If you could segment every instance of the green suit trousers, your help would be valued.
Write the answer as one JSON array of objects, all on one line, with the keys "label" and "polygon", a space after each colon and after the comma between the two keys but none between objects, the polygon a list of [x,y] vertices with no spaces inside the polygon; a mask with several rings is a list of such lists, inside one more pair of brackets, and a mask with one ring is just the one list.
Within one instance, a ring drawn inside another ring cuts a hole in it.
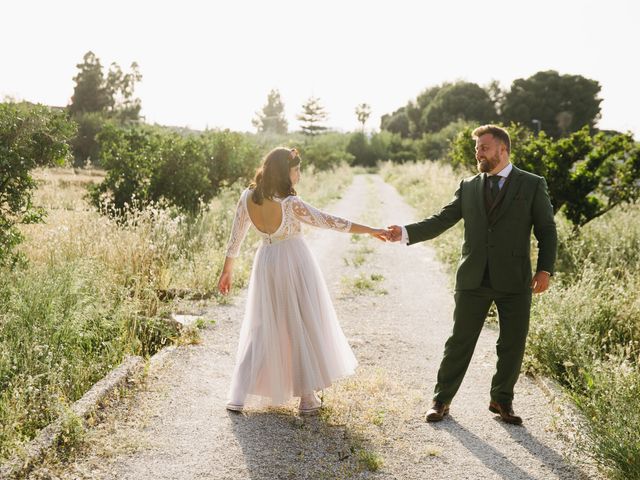
[{"label": "green suit trousers", "polygon": [[454,325],[452,333],[445,345],[444,355],[438,373],[434,399],[449,404],[459,388],[471,360],[479,336],[492,303],[495,302],[498,311],[500,332],[496,346],[498,359],[496,372],[492,380],[490,396],[493,401],[504,403],[512,403],[514,387],[519,375],[524,353],[529,324],[531,300],[532,296],[531,291],[523,293],[510,293],[500,292],[488,287],[482,286],[476,289],[455,291]]}]

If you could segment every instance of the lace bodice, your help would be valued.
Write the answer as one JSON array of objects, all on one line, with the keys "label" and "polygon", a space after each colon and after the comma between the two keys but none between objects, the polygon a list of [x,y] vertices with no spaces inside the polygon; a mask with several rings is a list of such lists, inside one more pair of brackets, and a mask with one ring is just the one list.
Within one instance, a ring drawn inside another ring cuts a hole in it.
[{"label": "lace bodice", "polygon": [[[304,201],[297,196],[290,196],[283,199],[273,199],[280,203],[282,208],[282,223],[272,235],[260,231],[254,226],[259,235],[268,243],[277,242],[301,234],[301,223],[305,223],[315,227],[347,232],[351,229],[351,221],[322,212]],[[237,257],[242,243],[252,223],[248,213],[247,202],[252,190],[246,189],[242,194],[238,203],[230,237],[227,247],[227,257]]]}]

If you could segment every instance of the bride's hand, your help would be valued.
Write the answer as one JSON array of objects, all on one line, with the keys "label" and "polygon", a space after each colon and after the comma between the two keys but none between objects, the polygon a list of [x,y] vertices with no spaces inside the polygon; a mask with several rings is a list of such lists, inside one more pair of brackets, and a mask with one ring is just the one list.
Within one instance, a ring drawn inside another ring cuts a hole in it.
[{"label": "bride's hand", "polygon": [[221,294],[225,295],[229,293],[232,283],[232,272],[223,272],[219,280],[218,285],[218,289]]},{"label": "bride's hand", "polygon": [[369,234],[374,237],[382,241],[388,241],[388,233],[386,229],[384,229],[372,228]]}]

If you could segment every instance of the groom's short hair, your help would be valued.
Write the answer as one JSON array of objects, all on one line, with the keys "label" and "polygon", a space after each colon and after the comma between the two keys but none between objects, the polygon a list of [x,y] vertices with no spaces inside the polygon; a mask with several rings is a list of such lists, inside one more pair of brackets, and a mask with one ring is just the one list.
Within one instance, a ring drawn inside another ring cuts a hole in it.
[{"label": "groom's short hair", "polygon": [[485,134],[491,134],[495,138],[502,142],[506,147],[509,154],[511,149],[511,143],[509,133],[505,129],[493,124],[486,124],[488,125],[483,125],[475,129],[472,133],[472,137],[474,140]]}]

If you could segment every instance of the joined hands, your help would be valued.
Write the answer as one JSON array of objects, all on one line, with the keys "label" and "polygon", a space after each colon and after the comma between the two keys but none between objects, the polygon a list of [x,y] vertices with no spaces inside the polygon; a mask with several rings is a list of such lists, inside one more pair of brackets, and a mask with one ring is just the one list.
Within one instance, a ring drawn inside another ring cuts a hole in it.
[{"label": "joined hands", "polygon": [[397,225],[392,225],[388,227],[387,226],[387,231],[388,241],[394,242],[398,242],[401,241],[402,237],[402,227],[401,227]]},{"label": "joined hands", "polygon": [[399,242],[402,237],[402,228],[397,225],[393,225],[383,229],[373,229],[370,233],[373,237],[377,238],[382,241],[389,242]]}]

